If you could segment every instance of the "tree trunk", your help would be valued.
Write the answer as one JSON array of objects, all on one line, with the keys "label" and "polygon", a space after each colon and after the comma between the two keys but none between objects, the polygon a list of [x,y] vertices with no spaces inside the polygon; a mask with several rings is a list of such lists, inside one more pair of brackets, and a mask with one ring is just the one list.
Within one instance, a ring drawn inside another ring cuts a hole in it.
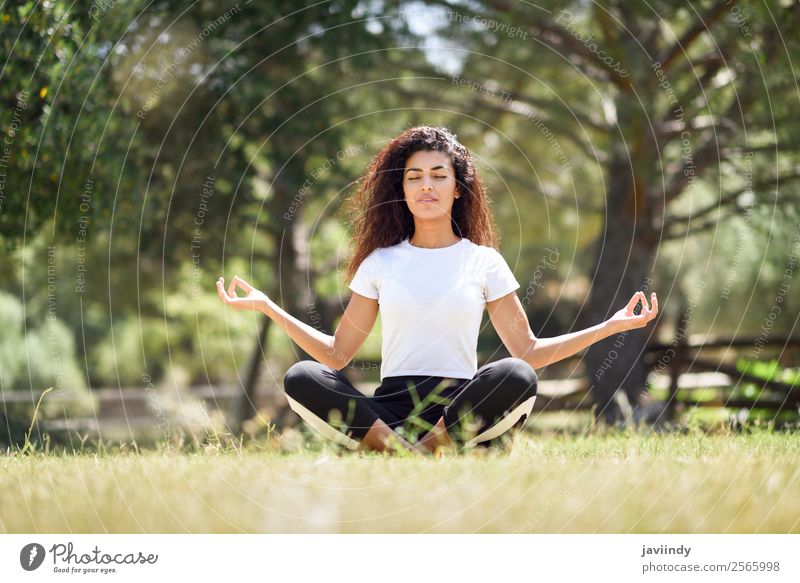
[{"label": "tree trunk", "polygon": [[251,354],[247,376],[245,380],[244,390],[235,401],[233,416],[233,423],[236,434],[241,434],[243,429],[243,423],[254,416],[257,411],[255,403],[256,388],[263,360],[263,355],[267,353],[267,344],[268,332],[272,321],[267,317],[263,315],[261,323],[257,342]]},{"label": "tree trunk", "polygon": [[[278,264],[274,267],[278,276],[278,290],[279,303],[294,317],[308,324],[313,326],[311,318],[314,309],[313,298],[313,277],[311,273],[309,262],[309,234],[304,226],[299,221],[285,221],[283,231],[276,247],[279,251],[276,255]],[[313,358],[297,345],[293,343],[298,361]]]},{"label": "tree trunk", "polygon": [[[600,323],[624,306],[636,291],[645,291],[649,301],[652,282],[649,278],[656,247],[654,243],[653,231],[646,210],[645,186],[632,179],[628,159],[627,155],[618,157],[610,166],[610,183],[607,198],[607,214],[604,231],[597,242],[595,264],[587,312],[588,326]],[[647,370],[644,360],[644,350],[653,326],[612,336],[591,346],[587,351],[585,359],[590,388],[590,394],[596,407],[595,414],[598,419],[612,425],[625,424],[625,415],[618,401],[617,391],[622,388],[636,418],[641,394],[645,389]]]},{"label": "tree trunk", "polygon": [[[275,225],[267,231],[274,240],[272,248],[277,250],[273,258],[272,271],[277,275],[274,287],[267,294],[292,316],[308,324],[312,308],[313,281],[308,264],[308,234],[298,219],[299,214],[288,218],[283,217],[283,209],[290,207],[294,193],[289,184],[302,184],[302,180],[287,179],[288,169],[285,174],[277,177],[273,182],[275,197],[273,216],[281,216],[279,226]],[[255,414],[255,393],[265,354],[267,353],[267,337],[271,320],[265,317],[260,329],[258,338],[253,350],[243,392],[237,402],[233,421],[240,432],[243,422]],[[294,350],[298,361],[312,358],[293,342]]]}]

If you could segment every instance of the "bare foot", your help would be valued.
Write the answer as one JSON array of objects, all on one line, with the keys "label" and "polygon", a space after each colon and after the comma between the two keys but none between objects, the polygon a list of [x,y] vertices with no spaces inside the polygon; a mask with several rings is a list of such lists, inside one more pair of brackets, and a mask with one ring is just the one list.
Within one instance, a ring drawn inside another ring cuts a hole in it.
[{"label": "bare foot", "polygon": [[424,455],[430,453],[426,449],[419,446],[411,444],[393,430],[379,418],[370,428],[362,440],[359,447],[359,451],[368,450],[391,453],[405,452],[417,455]]},{"label": "bare foot", "polygon": [[455,444],[451,439],[446,430],[443,416],[434,426],[417,444],[423,448],[429,453],[437,454],[437,450],[445,448],[454,448]]}]

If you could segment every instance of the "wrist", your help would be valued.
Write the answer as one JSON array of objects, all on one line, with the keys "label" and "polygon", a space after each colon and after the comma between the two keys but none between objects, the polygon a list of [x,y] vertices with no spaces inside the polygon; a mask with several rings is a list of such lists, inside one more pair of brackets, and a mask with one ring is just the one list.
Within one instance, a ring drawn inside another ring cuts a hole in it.
[{"label": "wrist", "polygon": [[272,319],[276,312],[276,305],[267,297],[263,299],[263,300],[259,306],[258,311],[259,311],[266,316]]},{"label": "wrist", "polygon": [[611,336],[620,333],[625,332],[626,330],[624,323],[611,319],[609,319],[603,323],[604,332],[606,333],[606,336]]}]

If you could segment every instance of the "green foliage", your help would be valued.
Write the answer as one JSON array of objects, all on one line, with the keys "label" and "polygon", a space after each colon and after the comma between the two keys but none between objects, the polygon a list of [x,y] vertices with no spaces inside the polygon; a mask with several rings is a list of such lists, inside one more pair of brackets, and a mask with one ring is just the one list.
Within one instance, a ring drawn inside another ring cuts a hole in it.
[{"label": "green foliage", "polygon": [[[92,372],[99,378],[126,386],[141,384],[142,376],[146,373],[157,379],[164,374],[164,367],[167,363],[164,359],[156,356],[166,354],[168,343],[165,335],[163,322],[156,318],[148,318],[136,319],[131,317],[117,320],[109,331],[108,337],[98,344],[93,356],[96,362]],[[152,355],[155,360],[151,368],[145,368],[145,355]]]},{"label": "green foliage", "polygon": [[21,379],[24,366],[24,345],[20,342],[23,330],[23,313],[21,303],[14,297],[6,293],[0,293],[0,329],[4,330],[0,338],[0,379],[4,388],[16,386]]},{"label": "green foliage", "polygon": [[[493,200],[504,253],[522,285],[528,310],[536,334],[564,333],[588,293],[594,258],[591,246],[617,211],[606,204],[612,170],[606,160],[616,155],[628,160],[642,136],[669,131],[668,95],[657,87],[650,61],[695,24],[698,15],[681,2],[662,0],[648,6],[610,1],[603,9],[581,2],[430,4],[416,2],[340,0],[313,9],[289,0],[236,5],[202,0],[175,20],[184,7],[167,1],[118,3],[93,16],[94,0],[71,3],[15,2],[3,8],[0,44],[0,139],[13,138],[0,203],[0,238],[6,246],[25,244],[20,254],[0,258],[6,277],[1,289],[21,298],[25,281],[27,333],[13,332],[0,338],[3,386],[32,383],[38,391],[55,382],[51,339],[74,353],[72,338],[81,338],[76,353],[90,365],[87,373],[64,356],[63,384],[84,391],[86,373],[92,385],[140,383],[145,369],[156,379],[177,366],[198,382],[232,380],[241,374],[254,348],[258,318],[224,311],[209,283],[235,269],[266,291],[280,290],[287,307],[302,300],[344,302],[348,292],[340,278],[349,232],[338,211],[372,156],[390,136],[413,124],[449,125],[474,154]],[[664,217],[683,215],[720,199],[720,187],[741,188],[745,182],[740,155],[745,147],[758,147],[753,176],[790,171],[797,163],[791,59],[798,55],[798,37],[788,10],[777,18],[786,52],[761,65],[775,22],[765,6],[747,5],[751,37],[745,37],[728,10],[683,56],[701,64],[678,61],[669,78],[696,124],[692,140],[715,138],[727,162],[707,167],[696,186],[670,202]],[[763,207],[746,234],[736,216],[698,242],[711,260],[700,262],[683,239],[664,245],[656,270],[661,281],[713,279],[709,289],[722,290],[729,279],[731,252],[742,246],[727,301],[708,293],[698,306],[696,323],[730,331],[733,315],[746,318],[736,333],[759,328],[786,270],[786,242],[797,231],[791,182],[776,197],[770,184],[756,188],[753,197]],[[538,24],[557,18],[563,9],[575,14],[575,31],[593,35],[636,79],[637,99],[592,69],[582,68],[572,45],[542,43],[532,37]],[[649,188],[655,217],[663,197],[658,190],[680,166],[680,145],[675,141],[631,161]],[[58,322],[47,321],[43,246],[58,245]],[[716,45],[730,53],[728,77],[716,74],[714,91],[699,92],[697,84]],[[295,357],[284,333],[272,326],[266,358],[284,367]],[[23,330],[22,309],[0,294],[0,322],[5,330]],[[283,218],[304,184],[331,157],[338,162],[312,182],[293,222]],[[309,240],[309,269],[281,261],[281,252]],[[515,109],[499,98],[454,82],[452,75],[514,95]],[[484,353],[501,345],[491,326],[484,326],[478,345]],[[745,113],[724,108],[752,86],[751,107]],[[75,292],[78,253],[85,253],[86,293]],[[360,354],[374,356],[379,352],[378,327]],[[777,331],[800,306],[790,294]],[[541,267],[548,248],[560,251],[558,265]],[[503,35],[498,25],[519,26],[529,37]],[[213,194],[200,206],[205,182],[214,175]],[[604,13],[627,28],[605,30]],[[765,147],[774,137],[779,141],[780,161]],[[443,48],[427,50],[424,43],[439,35]],[[468,23],[448,17],[453,13],[481,17]],[[82,223],[88,232],[85,250],[77,240]],[[202,292],[191,286],[198,265]],[[357,148],[340,160],[336,153]]]},{"label": "green foliage", "polygon": [[[106,382],[121,386],[140,385],[144,374],[158,381],[177,370],[182,371],[178,383],[238,382],[245,376],[262,316],[253,312],[238,312],[226,309],[217,296],[214,276],[203,271],[197,272],[191,265],[184,265],[174,277],[174,286],[163,296],[162,309],[157,315],[137,317],[133,315],[115,321],[106,338],[99,343],[93,354],[93,373]],[[280,368],[287,368],[295,359],[284,332],[277,331],[269,337],[265,358]],[[234,261],[231,266],[234,272],[244,274],[246,270],[241,262]]]},{"label": "green foliage", "polygon": [[[48,222],[58,234],[73,231],[77,218],[82,214],[76,193],[82,192],[88,178],[92,177],[100,194],[93,202],[94,219],[108,218],[113,205],[114,186],[121,186],[118,165],[125,157],[125,144],[114,139],[102,141],[103,134],[113,135],[118,127],[117,119],[108,119],[116,101],[108,83],[107,55],[112,45],[121,35],[142,3],[136,2],[116,3],[113,18],[105,18],[101,26],[91,18],[89,10],[95,3],[85,0],[69,4],[57,2],[47,4],[26,1],[6,4],[3,9],[0,60],[4,64],[0,86],[0,127],[9,169],[5,178],[5,196],[0,214],[0,236],[7,246],[16,245],[25,234]],[[104,164],[94,164],[101,152]]]},{"label": "green foliage", "polygon": [[800,385],[800,369],[794,368],[785,368],[780,366],[778,360],[774,359],[767,361],[754,361],[743,358],[739,358],[736,363],[736,367],[740,372],[758,377],[767,381],[776,381],[790,385]]},{"label": "green foliage", "polygon": [[30,391],[32,400],[4,402],[6,415],[26,418],[31,415],[38,395],[50,386],[55,390],[43,402],[41,414],[43,418],[85,412],[92,406],[86,383],[77,359],[73,336],[70,330],[58,318],[48,318],[40,326],[24,326],[24,313],[22,304],[13,296],[0,291],[0,322],[3,332],[0,338],[0,384],[4,391]]}]

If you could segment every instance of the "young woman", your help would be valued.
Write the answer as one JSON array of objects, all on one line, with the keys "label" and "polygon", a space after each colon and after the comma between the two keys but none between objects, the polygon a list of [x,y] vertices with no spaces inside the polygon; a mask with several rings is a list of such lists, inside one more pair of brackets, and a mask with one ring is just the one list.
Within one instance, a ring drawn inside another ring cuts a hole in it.
[{"label": "young woman", "polygon": [[[312,428],[352,449],[366,448],[381,451],[402,448],[421,453],[433,452],[438,446],[461,446],[487,442],[520,423],[531,413],[537,391],[537,369],[569,356],[608,336],[647,325],[659,311],[655,292],[648,307],[644,293],[636,292],[626,306],[605,322],[584,330],[548,339],[535,338],[515,290],[521,287],[497,249],[497,239],[488,200],[468,150],[447,129],[423,126],[406,129],[376,155],[354,198],[354,252],[347,275],[353,293],[333,337],[325,334],[287,314],[268,297],[237,276],[226,291],[222,277],[216,283],[221,300],[232,308],[261,311],[280,325],[293,340],[315,359],[294,364],[285,374],[284,387],[290,405]],[[356,354],[373,327],[379,312],[382,324],[381,384],[371,398],[358,391],[341,372]],[[512,356],[477,368],[476,346],[482,314],[486,307],[497,333]],[[641,301],[641,313],[633,313]]]}]

